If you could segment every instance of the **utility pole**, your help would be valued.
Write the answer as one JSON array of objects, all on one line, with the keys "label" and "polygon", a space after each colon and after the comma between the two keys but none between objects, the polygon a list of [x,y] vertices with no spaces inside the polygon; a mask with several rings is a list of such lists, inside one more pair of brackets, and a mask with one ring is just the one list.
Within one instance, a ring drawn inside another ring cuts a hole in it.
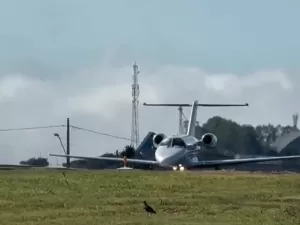
[{"label": "utility pole", "polygon": [[[70,127],[69,118],[67,118],[67,155],[70,155]],[[70,159],[71,158],[67,157],[67,168],[70,168]]]}]

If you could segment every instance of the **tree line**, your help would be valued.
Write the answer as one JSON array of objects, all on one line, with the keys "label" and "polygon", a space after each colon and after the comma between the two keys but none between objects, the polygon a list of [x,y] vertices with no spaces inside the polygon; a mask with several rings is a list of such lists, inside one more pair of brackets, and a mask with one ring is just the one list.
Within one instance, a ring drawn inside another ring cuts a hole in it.
[{"label": "tree line", "polygon": [[228,151],[236,155],[238,154],[243,155],[260,155],[271,156],[278,155],[277,151],[273,145],[276,140],[281,136],[290,132],[299,130],[295,127],[290,126],[274,125],[270,124],[264,125],[259,125],[255,127],[250,125],[241,125],[231,120],[226,119],[216,116],[209,119],[202,127],[202,132],[209,131],[214,133],[218,138],[218,145],[217,147],[225,156]]},{"label": "tree line", "polygon": [[[274,156],[279,155],[300,154],[296,149],[297,143],[291,144],[288,148],[281,152],[277,152],[272,145],[276,141],[278,137],[287,133],[298,129],[294,127],[290,126],[274,125],[270,124],[264,125],[260,125],[255,127],[250,125],[242,125],[232,120],[226,119],[219,116],[214,116],[206,121],[202,126],[196,126],[196,136],[199,140],[203,134],[207,132],[214,133],[218,139],[218,144],[216,148],[212,149],[203,149],[199,154],[201,159],[216,159],[233,158],[238,155]],[[70,163],[72,167],[99,169],[106,168],[116,168],[124,165],[120,162],[105,161],[95,160],[74,160]],[[107,153],[100,156],[115,157],[122,157],[127,156],[127,158],[144,158],[138,154],[132,146],[128,145],[121,150],[117,150],[113,153]],[[20,164],[47,166],[49,164],[47,159],[35,158],[28,159],[30,160],[20,162]],[[148,168],[146,165],[139,165],[140,168]]]}]

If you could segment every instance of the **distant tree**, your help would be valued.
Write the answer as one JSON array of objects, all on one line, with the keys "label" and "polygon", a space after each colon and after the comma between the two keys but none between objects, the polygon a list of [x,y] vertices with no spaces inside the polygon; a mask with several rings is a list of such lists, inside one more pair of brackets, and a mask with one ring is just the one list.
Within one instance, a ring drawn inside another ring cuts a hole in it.
[{"label": "distant tree", "polygon": [[134,158],[135,154],[135,149],[134,147],[130,145],[126,145],[124,149],[121,153],[122,158],[123,157],[126,156],[128,158]]},{"label": "distant tree", "polygon": [[270,124],[266,125],[259,125],[255,128],[255,132],[256,130],[258,140],[263,144],[267,146],[270,146],[277,138],[283,131],[283,128],[280,126],[278,126],[276,127]]},{"label": "distant tree", "polygon": [[213,133],[217,136],[218,140],[218,149],[221,151],[227,151],[229,150],[236,154],[243,154],[241,155],[249,154],[253,155],[254,154],[263,154],[264,148],[258,139],[257,134],[254,127],[250,125],[240,125],[234,121],[225,119],[217,116],[210,118],[204,125],[203,123],[203,128]]},{"label": "distant tree", "polygon": [[49,165],[48,159],[47,158],[43,158],[39,157],[40,158],[34,158],[34,157],[27,160],[23,161],[20,161],[21,166],[22,165],[37,166],[45,167]]}]

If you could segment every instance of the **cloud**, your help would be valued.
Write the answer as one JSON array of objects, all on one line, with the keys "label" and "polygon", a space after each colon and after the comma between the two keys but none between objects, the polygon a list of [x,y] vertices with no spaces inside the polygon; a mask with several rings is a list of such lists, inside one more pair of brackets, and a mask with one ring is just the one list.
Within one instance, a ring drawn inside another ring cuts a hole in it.
[{"label": "cloud", "polygon": [[[2,128],[10,128],[65,124],[68,116],[72,125],[107,133],[130,138],[131,130],[131,97],[132,65],[117,68],[106,63],[90,68],[86,68],[71,76],[63,76],[53,79],[41,79],[35,76],[17,71],[13,74],[2,74],[0,81],[0,102],[1,112],[0,123]],[[140,102],[157,103],[190,103],[194,100],[205,103],[250,103],[250,108],[199,108],[198,119],[203,124],[210,116],[218,115],[232,119],[240,123],[253,124],[270,123],[279,124],[292,124],[291,114],[299,111],[298,98],[300,91],[297,87],[300,82],[300,78],[294,74],[279,70],[267,70],[245,75],[239,74],[216,74],[205,71],[200,68],[191,68],[169,65],[153,68],[146,65],[140,65],[139,81],[140,85]],[[21,160],[34,156],[46,156],[49,152],[62,153],[59,141],[52,134],[58,132],[65,143],[66,128],[53,128],[51,129],[3,132],[0,133],[1,155],[0,163],[17,163]],[[105,152],[112,152],[123,147],[130,142],[73,129],[71,129],[71,153],[78,155],[99,155]],[[155,108],[147,107],[140,105],[140,136],[141,140],[149,131],[163,132],[170,135],[178,132],[178,112],[176,108]],[[56,163],[56,158],[51,158],[50,163]],[[189,116],[189,110],[185,108],[185,115]],[[64,160],[59,159],[59,164]]]}]

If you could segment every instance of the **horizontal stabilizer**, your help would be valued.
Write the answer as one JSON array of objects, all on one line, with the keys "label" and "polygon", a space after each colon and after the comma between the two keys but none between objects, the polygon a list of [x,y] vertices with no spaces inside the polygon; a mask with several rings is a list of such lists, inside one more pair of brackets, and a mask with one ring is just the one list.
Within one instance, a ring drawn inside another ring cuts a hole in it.
[{"label": "horizontal stabilizer", "polygon": [[[198,103],[197,106],[206,107],[237,107],[241,106],[239,107],[249,106],[249,104],[248,103],[240,104],[210,104]],[[144,106],[159,106],[176,107],[190,107],[194,104],[153,104],[143,103]]]}]

